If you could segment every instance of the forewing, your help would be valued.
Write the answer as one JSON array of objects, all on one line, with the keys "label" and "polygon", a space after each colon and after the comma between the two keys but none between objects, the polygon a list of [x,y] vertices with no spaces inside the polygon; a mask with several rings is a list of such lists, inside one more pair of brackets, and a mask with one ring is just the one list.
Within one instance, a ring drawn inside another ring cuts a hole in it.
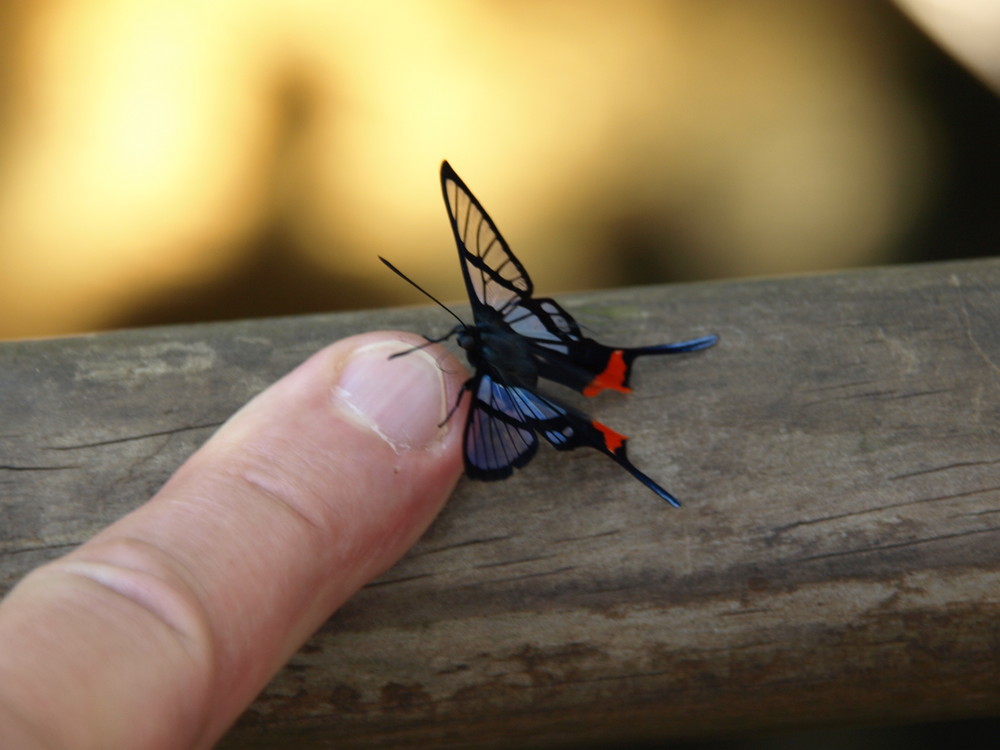
[{"label": "forewing", "polygon": [[547,298],[526,298],[519,301],[517,305],[511,308],[504,317],[505,321],[519,334],[529,339],[534,343],[565,354],[573,342],[582,340],[583,336],[576,321],[554,300]]},{"label": "forewing", "polygon": [[442,190],[456,241],[468,293],[474,308],[478,305],[486,305],[503,312],[511,310],[520,299],[530,297],[533,286],[524,268],[513,254],[492,220],[475,197],[445,160],[441,169]]}]

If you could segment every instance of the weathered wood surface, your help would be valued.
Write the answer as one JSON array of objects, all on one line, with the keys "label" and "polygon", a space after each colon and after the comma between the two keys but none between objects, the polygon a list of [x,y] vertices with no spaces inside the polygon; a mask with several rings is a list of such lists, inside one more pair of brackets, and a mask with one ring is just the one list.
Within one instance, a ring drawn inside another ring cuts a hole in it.
[{"label": "weathered wood surface", "polygon": [[[1000,261],[980,261],[795,278],[625,290],[570,298],[567,305],[604,340],[639,344],[718,332],[722,342],[710,351],[638,364],[633,397],[603,396],[587,406],[604,421],[632,436],[632,459],[685,501],[684,509],[672,510],[597,453],[544,451],[511,481],[488,484],[464,482],[436,524],[406,558],[337,613],[276,678],[222,744],[232,747],[525,747],[610,740],[693,737],[820,723],[889,722],[997,714],[1000,705]],[[438,310],[401,310],[131,331],[88,337],[0,345],[0,585],[4,591],[26,570],[61,553],[142,502],[238,405],[327,342],[353,332],[390,326],[435,333],[451,325]]]}]

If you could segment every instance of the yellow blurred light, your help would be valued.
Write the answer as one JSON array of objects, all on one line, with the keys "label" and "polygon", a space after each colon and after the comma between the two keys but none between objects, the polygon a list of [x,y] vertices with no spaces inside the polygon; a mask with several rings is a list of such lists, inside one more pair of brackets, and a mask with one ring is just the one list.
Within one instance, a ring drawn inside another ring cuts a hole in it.
[{"label": "yellow blurred light", "polygon": [[107,0],[51,6],[32,23],[25,50],[31,107],[20,130],[15,122],[0,190],[0,247],[5,254],[2,296],[8,322],[33,309],[40,311],[39,332],[66,327],[69,318],[82,327],[98,324],[114,309],[164,285],[212,272],[236,257],[228,239],[249,231],[254,203],[260,205],[260,147],[264,132],[260,108],[243,87],[231,86],[233,44],[225,44],[225,18],[207,18],[202,10],[213,3],[137,3]]},{"label": "yellow blurred light", "polygon": [[[876,257],[919,205],[928,176],[926,136],[912,106],[898,91],[880,48],[853,33],[865,11],[854,4],[802,4],[789,0],[752,0],[707,4],[637,0],[611,6],[602,2],[467,3],[460,0],[384,3],[313,0],[67,0],[22,10],[11,112],[0,133],[0,336],[55,333],[99,327],[167,292],[236,274],[259,236],[276,225],[294,240],[284,247],[332,277],[375,278],[386,288],[398,288],[373,257],[387,254],[446,298],[463,294],[435,174],[446,157],[477,193],[546,292],[618,283],[628,244],[613,233],[634,222],[647,252],[700,276],[824,268]],[[686,256],[671,257],[674,237],[684,238]]]}]

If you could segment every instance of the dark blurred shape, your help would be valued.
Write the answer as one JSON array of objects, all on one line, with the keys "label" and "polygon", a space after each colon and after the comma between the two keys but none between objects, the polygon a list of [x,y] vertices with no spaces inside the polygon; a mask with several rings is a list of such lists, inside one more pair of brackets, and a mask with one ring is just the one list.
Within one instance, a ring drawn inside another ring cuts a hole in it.
[{"label": "dark blurred shape", "polygon": [[284,225],[275,222],[248,247],[239,266],[224,277],[206,280],[185,287],[179,286],[144,300],[140,307],[124,312],[122,316],[108,321],[107,328],[118,328],[313,313],[387,306],[394,301],[381,285],[372,283],[370,276],[358,277],[331,273],[296,251]]},{"label": "dark blurred shape", "polygon": [[932,113],[938,124],[939,146],[943,151],[934,187],[935,198],[899,241],[896,256],[902,261],[930,261],[1000,255],[1000,220],[997,213],[1000,193],[1000,98],[915,27],[906,25],[909,66],[915,95],[921,99],[925,110]]},{"label": "dark blurred shape", "polygon": [[[296,168],[295,154],[313,122],[313,115],[319,93],[304,72],[291,66],[274,73],[273,108],[278,114],[270,150],[269,204],[270,218],[241,250],[239,264],[226,273],[183,286],[179,285],[146,298],[137,306],[108,321],[107,328],[117,328],[311,313],[387,306],[393,299],[380,284],[372,283],[372,275],[358,276],[345,272],[335,273],[315,262],[312,256],[302,253],[292,229],[292,214],[304,181]],[[330,253],[337,253],[336,237],[330,237]]]}]

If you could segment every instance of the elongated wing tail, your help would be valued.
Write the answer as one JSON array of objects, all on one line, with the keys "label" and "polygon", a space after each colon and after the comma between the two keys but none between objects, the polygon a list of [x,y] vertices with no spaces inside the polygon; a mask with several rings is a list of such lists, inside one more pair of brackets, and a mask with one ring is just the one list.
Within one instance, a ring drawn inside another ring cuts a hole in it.
[{"label": "elongated wing tail", "polygon": [[570,450],[583,446],[589,446],[608,456],[661,498],[676,508],[681,506],[680,502],[670,493],[633,465],[627,456],[627,437],[579,412],[563,406],[564,412],[559,419],[537,424],[536,428],[555,447],[560,450]]},{"label": "elongated wing tail", "polygon": [[533,341],[533,352],[539,363],[539,376],[562,384],[591,397],[607,389],[627,393],[631,391],[630,380],[634,360],[641,356],[671,354],[699,351],[715,344],[719,338],[714,334],[690,340],[654,346],[631,348],[612,348],[587,338],[562,341],[556,344],[538,340]]},{"label": "elongated wing tail", "polygon": [[[718,336],[714,334],[685,341],[645,347],[628,348],[612,350],[609,360],[609,366],[594,379],[582,392],[589,397],[595,395],[605,388],[626,392],[630,391],[631,368],[635,359],[641,356],[685,353],[699,351],[717,344]],[[620,358],[621,364],[617,363]]]},{"label": "elongated wing tail", "polygon": [[618,452],[609,455],[612,459],[666,502],[676,508],[681,507],[681,503],[671,494],[645,474],[636,468],[628,459],[625,454],[624,443],[622,447]]},{"label": "elongated wing tail", "polygon": [[586,432],[589,439],[588,444],[604,453],[660,497],[674,507],[681,508],[681,503],[670,493],[645,474],[635,467],[627,457],[627,438],[608,427],[596,421],[590,421],[591,430]]},{"label": "elongated wing tail", "polygon": [[718,336],[714,334],[708,335],[685,341],[652,346],[627,349],[625,351],[631,353],[630,360],[638,356],[648,355],[680,353],[697,351],[708,348],[716,344],[718,340]]}]

